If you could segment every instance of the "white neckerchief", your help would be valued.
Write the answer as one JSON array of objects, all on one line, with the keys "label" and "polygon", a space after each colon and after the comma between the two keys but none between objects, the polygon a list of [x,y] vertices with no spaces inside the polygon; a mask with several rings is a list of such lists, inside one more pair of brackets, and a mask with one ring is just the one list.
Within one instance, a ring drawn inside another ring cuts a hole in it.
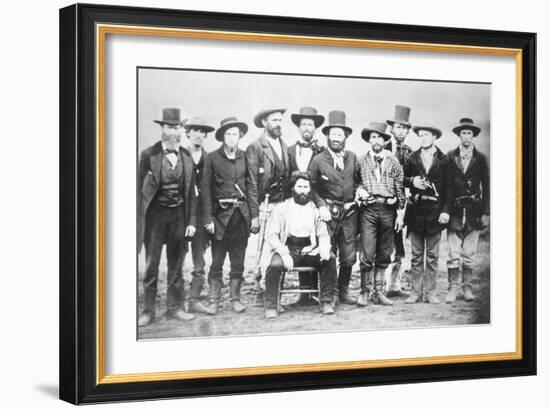
[{"label": "white neckerchief", "polygon": [[344,168],[344,156],[345,152],[343,149],[342,151],[338,153],[334,152],[329,148],[327,148],[327,149],[333,160],[334,164],[334,168],[337,169],[338,164],[340,166],[343,171]]},{"label": "white neckerchief", "polygon": [[266,137],[269,143],[281,161],[282,159],[282,149],[280,141],[280,137],[278,138],[273,138],[266,134]]},{"label": "white neckerchief", "polygon": [[[175,168],[178,162],[179,156],[179,154],[171,153],[165,153],[165,155],[168,160],[170,164],[172,169],[176,169]],[[163,141],[162,144],[163,151],[164,153],[167,148],[166,144]],[[179,152],[179,145],[175,150]]]}]

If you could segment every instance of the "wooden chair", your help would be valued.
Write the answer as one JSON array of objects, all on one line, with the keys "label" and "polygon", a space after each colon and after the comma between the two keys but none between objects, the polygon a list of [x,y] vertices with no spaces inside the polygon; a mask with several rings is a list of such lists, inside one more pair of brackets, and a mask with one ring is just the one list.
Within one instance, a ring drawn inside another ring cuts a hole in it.
[{"label": "wooden chair", "polygon": [[317,272],[317,269],[314,267],[295,267],[291,270],[282,273],[280,277],[279,290],[277,301],[277,306],[279,311],[281,311],[281,301],[283,294],[300,294],[304,293],[311,294],[311,297],[321,305],[320,294],[320,282],[319,275],[317,275],[317,288],[312,287],[306,288],[284,287],[285,279],[288,274],[298,273],[308,273],[312,274]]}]

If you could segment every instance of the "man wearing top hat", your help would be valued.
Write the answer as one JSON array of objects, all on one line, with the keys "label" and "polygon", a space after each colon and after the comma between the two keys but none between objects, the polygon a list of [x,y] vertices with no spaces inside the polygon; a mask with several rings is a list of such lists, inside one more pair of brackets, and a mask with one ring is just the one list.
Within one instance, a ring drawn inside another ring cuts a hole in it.
[{"label": "man wearing top hat", "polygon": [[422,125],[413,127],[413,131],[417,134],[420,141],[420,148],[412,154],[405,166],[405,186],[410,189],[410,197],[406,212],[405,219],[411,244],[412,257],[411,262],[412,291],[406,303],[412,304],[422,300],[432,304],[438,304],[439,300],[437,296],[437,274],[441,233],[446,227],[449,220],[450,202],[452,195],[452,190],[449,184],[449,160],[434,143],[442,134],[441,130],[432,126]]},{"label": "man wearing top hat", "polygon": [[321,220],[327,223],[329,233],[331,237],[332,250],[334,254],[338,254],[339,264],[338,282],[336,290],[338,301],[347,304],[354,304],[355,300],[349,294],[348,289],[351,276],[352,268],[356,260],[356,243],[358,216],[356,211],[350,211],[354,204],[356,186],[355,181],[356,155],[352,152],[345,150],[345,146],[348,136],[352,133],[352,129],[346,125],[346,114],[342,111],[330,111],[329,116],[329,123],[321,130],[327,137],[327,149],[314,158],[309,167],[309,171],[312,176],[312,197],[319,210]]},{"label": "man wearing top hat", "polygon": [[368,127],[364,128],[361,135],[363,139],[371,145],[371,149],[357,161],[357,170],[358,186],[356,196],[363,204],[360,211],[361,240],[362,252],[360,261],[361,277],[361,291],[356,303],[360,306],[366,306],[371,301],[377,304],[386,305],[393,305],[392,301],[387,298],[384,292],[385,282],[385,271],[390,263],[394,244],[394,231],[400,231],[403,225],[403,219],[402,210],[405,204],[405,199],[403,185],[403,169],[397,158],[390,151],[383,149],[384,145],[391,137],[386,131],[386,123],[371,122]]},{"label": "man wearing top hat", "polygon": [[221,295],[223,266],[227,253],[230,260],[230,300],[233,311],[240,313],[246,309],[240,299],[240,290],[243,279],[245,252],[248,242],[251,218],[250,209],[253,205],[249,202],[256,200],[255,186],[251,181],[244,152],[238,148],[239,140],[248,132],[248,126],[234,117],[230,117],[221,121],[220,127],[216,131],[215,136],[218,141],[222,142],[222,146],[206,156],[201,183],[201,201],[204,226],[211,235],[212,264],[208,275],[209,289],[209,305],[207,313],[213,316],[217,313]]},{"label": "man wearing top hat", "polygon": [[157,290],[159,266],[162,249],[166,244],[167,266],[167,282],[166,313],[167,317],[187,321],[194,317],[184,311],[184,285],[182,268],[187,248],[186,238],[192,238],[195,232],[196,210],[198,197],[196,193],[195,178],[192,159],[188,151],[182,148],[180,144],[182,122],[179,108],[166,108],[162,111],[163,119],[153,121],[161,125],[161,140],[143,151],[140,156],[138,182],[138,253],[144,243],[146,254],[146,268],[143,282],[145,307],[138,320],[138,326],[150,325],[155,316],[155,303]]},{"label": "man wearing top hat", "polygon": [[471,301],[475,299],[472,289],[472,278],[480,231],[489,225],[490,205],[489,165],[486,156],[477,150],[473,142],[474,138],[478,136],[481,130],[471,118],[462,118],[452,131],[460,138],[459,146],[455,149],[448,152],[450,171],[450,183],[454,194],[451,209],[450,223],[447,229],[447,237],[449,248],[448,271],[449,291],[445,302],[451,303],[455,301],[459,287],[460,268],[462,264],[462,287],[464,300]]},{"label": "man wearing top hat", "polygon": [[[202,221],[201,205],[197,207],[197,222],[196,232],[191,242],[191,248],[193,264],[192,279],[190,287],[189,302],[189,311],[206,313],[208,308],[200,302],[200,296],[205,280],[205,261],[204,256],[209,243],[209,236],[201,221]],[[212,132],[214,128],[206,123],[201,117],[194,117],[183,125],[189,140],[189,151],[193,160],[195,178],[195,182],[200,196],[202,170],[207,152],[204,150],[203,145],[208,133]]]},{"label": "man wearing top hat", "polygon": [[[288,150],[291,174],[296,171],[304,172],[307,171],[312,160],[318,153],[322,152],[324,148],[319,145],[315,137],[315,132],[324,122],[324,116],[318,114],[316,109],[312,107],[301,107],[298,113],[291,114],[291,119],[298,129],[299,133],[299,138],[295,144],[290,146]],[[299,272],[299,282],[301,288],[311,288],[317,286],[317,273]],[[301,293],[297,304],[302,305],[316,302],[306,293]]]},{"label": "man wearing top hat", "polygon": [[[412,125],[409,120],[410,116],[411,108],[403,105],[395,105],[394,119],[385,121],[390,127],[390,133],[392,137],[384,147],[392,152],[399,161],[403,168],[413,151],[404,141],[408,135]],[[405,239],[403,229],[395,232],[394,243],[395,245],[394,262],[391,273],[387,296],[392,297],[396,296],[409,295],[401,290],[401,272],[402,262],[405,256]]]}]

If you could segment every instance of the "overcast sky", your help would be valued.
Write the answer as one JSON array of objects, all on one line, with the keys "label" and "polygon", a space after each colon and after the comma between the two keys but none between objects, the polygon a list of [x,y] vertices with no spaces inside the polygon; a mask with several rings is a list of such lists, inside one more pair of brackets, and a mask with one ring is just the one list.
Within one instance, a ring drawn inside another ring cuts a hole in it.
[{"label": "overcast sky", "polygon": [[[364,78],[345,78],[268,74],[197,71],[158,69],[139,69],[138,146],[140,151],[160,139],[160,127],[152,120],[160,119],[162,107],[181,107],[183,119],[195,116],[203,117],[208,123],[217,128],[224,117],[235,116],[249,125],[249,131],[242,141],[242,149],[263,131],[253,124],[253,116],[263,108],[283,107],[289,109],[283,118],[283,137],[289,145],[297,139],[297,129],[290,119],[290,114],[297,112],[301,106],[313,106],[326,118],[330,110],[342,110],[346,112],[348,125],[354,130],[348,139],[346,148],[360,154],[367,150],[368,146],[361,138],[361,131],[370,121],[381,122],[393,118],[395,104],[406,105],[412,108],[410,120],[414,125],[433,125],[443,130],[443,136],[436,143],[445,152],[457,146],[458,139],[451,131],[461,117],[471,117],[483,131],[475,140],[477,148],[489,155],[490,123],[490,84],[481,84]],[[205,144],[207,150],[213,150],[220,145],[210,133]],[[418,147],[416,137],[411,131],[405,142],[414,148]],[[316,135],[323,144],[324,136],[319,130]]]}]

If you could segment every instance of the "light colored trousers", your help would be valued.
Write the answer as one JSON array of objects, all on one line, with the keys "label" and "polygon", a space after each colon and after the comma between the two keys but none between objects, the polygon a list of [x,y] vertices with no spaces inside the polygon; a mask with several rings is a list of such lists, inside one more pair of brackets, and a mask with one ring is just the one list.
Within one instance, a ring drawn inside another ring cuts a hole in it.
[{"label": "light colored trousers", "polygon": [[447,262],[447,268],[460,268],[461,262],[461,258],[463,267],[474,269],[475,256],[477,252],[479,235],[480,230],[474,230],[464,235],[460,231],[456,231],[448,229],[447,232],[447,238],[449,250],[449,258]]},{"label": "light colored trousers", "polygon": [[425,295],[436,295],[437,291],[437,274],[440,242],[441,238],[441,231],[431,235],[420,235],[412,231],[409,234],[410,238],[412,255],[411,262],[411,273],[413,285],[413,293],[420,296]]}]

